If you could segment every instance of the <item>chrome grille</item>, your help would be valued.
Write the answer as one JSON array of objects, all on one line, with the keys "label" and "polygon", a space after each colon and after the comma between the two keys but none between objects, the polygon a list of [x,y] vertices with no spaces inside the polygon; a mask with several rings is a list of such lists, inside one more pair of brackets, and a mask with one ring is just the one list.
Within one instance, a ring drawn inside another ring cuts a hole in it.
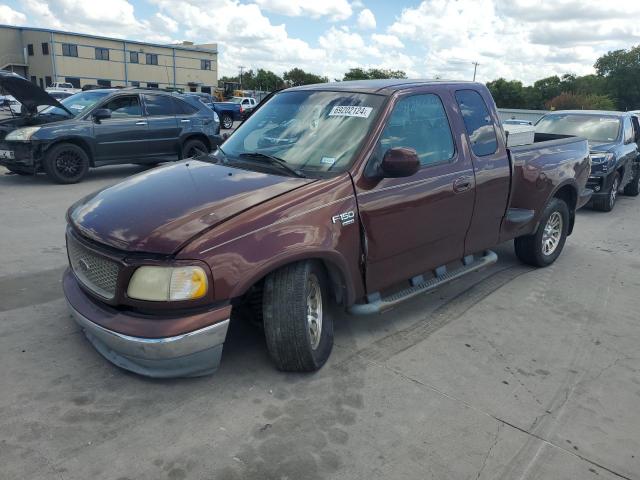
[{"label": "chrome grille", "polygon": [[82,284],[92,291],[106,299],[113,299],[115,295],[119,268],[117,263],[105,257],[99,255],[90,250],[79,243],[70,235],[67,239],[67,246],[71,266],[76,276]]}]

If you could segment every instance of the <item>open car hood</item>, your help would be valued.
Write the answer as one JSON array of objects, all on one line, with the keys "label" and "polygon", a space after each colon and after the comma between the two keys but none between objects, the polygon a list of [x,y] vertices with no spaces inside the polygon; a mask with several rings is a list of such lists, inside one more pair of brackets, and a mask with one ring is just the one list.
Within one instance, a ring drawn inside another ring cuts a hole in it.
[{"label": "open car hood", "polygon": [[72,116],[75,115],[41,88],[17,74],[9,71],[0,70],[0,88],[20,102],[27,111],[33,114],[37,113],[37,106],[52,106],[60,108],[66,111]]},{"label": "open car hood", "polygon": [[83,235],[97,242],[130,252],[141,252],[163,254],[174,254],[194,237],[236,215],[264,202],[314,181],[310,179],[295,178],[237,169],[192,159],[156,168],[129,178],[80,201],[69,209],[68,218],[73,227]]}]

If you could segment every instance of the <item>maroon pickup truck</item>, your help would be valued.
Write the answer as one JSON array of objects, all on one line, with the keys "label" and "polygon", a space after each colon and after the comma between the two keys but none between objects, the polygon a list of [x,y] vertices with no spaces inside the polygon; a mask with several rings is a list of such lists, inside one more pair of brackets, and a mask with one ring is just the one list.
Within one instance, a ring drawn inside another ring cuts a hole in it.
[{"label": "maroon pickup truck", "polygon": [[268,351],[279,370],[312,371],[321,367],[331,353],[334,328],[328,306],[334,301],[354,314],[373,314],[496,261],[492,247],[513,238],[519,259],[534,266],[546,266],[556,260],[573,228],[576,210],[588,201],[591,192],[585,188],[591,165],[586,139],[538,134],[533,144],[509,149],[489,90],[479,83],[383,80],[314,85],[277,92],[254,112],[214,154],[150,170],[82,199],[68,210],[67,244],[70,268],[64,275],[64,291],[74,317],[97,350],[117,366],[148,376],[192,376],[210,373],[218,367],[230,319],[235,309],[250,306],[256,319],[263,323]]}]

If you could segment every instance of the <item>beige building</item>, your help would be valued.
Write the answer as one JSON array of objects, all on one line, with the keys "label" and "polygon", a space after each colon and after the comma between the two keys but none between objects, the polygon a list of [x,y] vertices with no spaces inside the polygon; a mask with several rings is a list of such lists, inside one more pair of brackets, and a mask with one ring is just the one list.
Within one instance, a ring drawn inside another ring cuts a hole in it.
[{"label": "beige building", "polygon": [[195,45],[189,42],[177,45],[164,45],[43,29],[0,25],[0,69],[11,70],[24,76],[44,88],[55,82],[69,82],[78,88],[88,84],[108,87],[129,86],[176,88],[185,91],[199,91],[211,93],[218,82],[217,44]]}]

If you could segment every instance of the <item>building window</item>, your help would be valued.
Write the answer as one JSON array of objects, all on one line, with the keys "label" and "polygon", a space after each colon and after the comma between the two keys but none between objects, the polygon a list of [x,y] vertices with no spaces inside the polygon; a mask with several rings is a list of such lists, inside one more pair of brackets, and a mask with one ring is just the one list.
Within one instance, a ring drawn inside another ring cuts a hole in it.
[{"label": "building window", "polygon": [[201,88],[201,92],[204,93],[211,94],[211,87],[206,86],[202,86]]},{"label": "building window", "polygon": [[34,56],[34,48],[33,44],[28,44],[27,47],[28,55],[30,56]]},{"label": "building window", "polygon": [[95,59],[100,60],[109,60],[109,49],[103,48],[95,48]]},{"label": "building window", "polygon": [[131,51],[130,54],[130,63],[139,63],[139,57],[138,52]]},{"label": "building window", "polygon": [[68,83],[72,84],[74,88],[78,89],[81,88],[80,85],[80,78],[74,77],[65,77],[65,82]]},{"label": "building window", "polygon": [[211,60],[203,60],[205,59],[201,60],[201,70],[211,70]]},{"label": "building window", "polygon": [[104,80],[98,79],[97,81],[97,85],[101,87],[111,88],[111,81],[109,80]]},{"label": "building window", "polygon": [[147,84],[146,84],[148,88],[157,88],[159,87],[158,83],[151,83],[147,82]]},{"label": "building window", "polygon": [[132,81],[130,82],[132,87],[140,87],[140,82],[138,81]]},{"label": "building window", "polygon": [[50,87],[52,83],[52,77],[50,76],[46,76],[45,79],[45,83],[47,87]]},{"label": "building window", "polygon": [[78,57],[78,52],[77,45],[73,44],[69,44],[63,43],[62,46],[62,52],[63,56],[76,57]]},{"label": "building window", "polygon": [[49,55],[49,44],[46,42],[45,42],[41,44],[42,50],[42,54],[45,55]]},{"label": "building window", "polygon": [[147,53],[146,56],[146,64],[153,65],[158,65],[158,55],[156,54],[151,54]]}]

